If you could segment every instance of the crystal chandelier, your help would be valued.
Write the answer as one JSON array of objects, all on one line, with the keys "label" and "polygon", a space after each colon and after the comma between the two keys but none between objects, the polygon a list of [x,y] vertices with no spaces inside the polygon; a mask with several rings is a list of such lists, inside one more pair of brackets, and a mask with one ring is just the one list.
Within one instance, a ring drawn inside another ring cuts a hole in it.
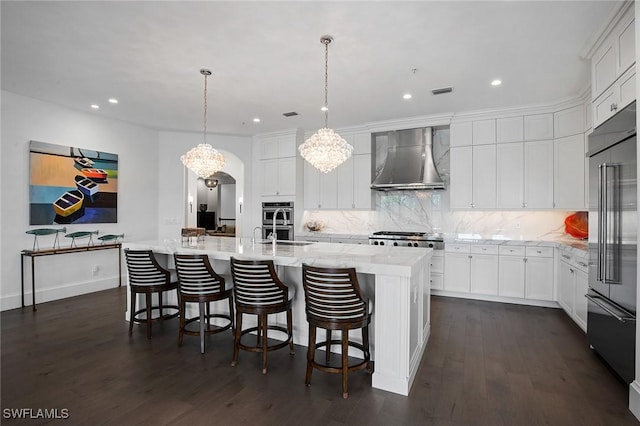
[{"label": "crystal chandelier", "polygon": [[212,74],[210,70],[201,68],[200,72],[204,77],[204,94],[203,143],[197,145],[181,157],[182,164],[205,180],[224,167],[226,161],[223,155],[206,142],[207,118],[207,77]]},{"label": "crystal chandelier", "polygon": [[353,147],[349,144],[339,135],[329,128],[328,123],[328,45],[333,41],[333,37],[327,35],[323,35],[320,40],[325,47],[325,78],[324,105],[322,109],[325,114],[325,127],[320,129],[303,143],[299,147],[299,151],[302,157],[312,165],[323,173],[327,173],[331,171],[347,160],[352,155]]}]

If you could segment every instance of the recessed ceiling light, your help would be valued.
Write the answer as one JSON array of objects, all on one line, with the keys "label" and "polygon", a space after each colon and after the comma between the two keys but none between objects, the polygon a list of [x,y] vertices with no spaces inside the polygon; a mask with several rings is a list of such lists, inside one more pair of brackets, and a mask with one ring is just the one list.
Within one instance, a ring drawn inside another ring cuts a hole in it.
[{"label": "recessed ceiling light", "polygon": [[99,105],[95,104],[92,104],[90,107],[93,109],[98,109],[100,108]]},{"label": "recessed ceiling light", "polygon": [[407,100],[412,98],[412,95],[408,93],[407,93],[403,95],[403,99]]},{"label": "recessed ceiling light", "polygon": [[323,106],[322,108],[321,106],[321,111],[325,112],[328,111],[328,107],[327,106]]},{"label": "recessed ceiling light", "polygon": [[108,102],[112,104],[118,104],[118,100],[114,98],[110,98],[109,100],[108,98]]},{"label": "recessed ceiling light", "polygon": [[498,79],[496,79],[491,82],[492,87],[493,86],[498,86],[502,84],[502,81]]},{"label": "recessed ceiling light", "polygon": [[260,118],[254,118],[253,121],[255,123],[259,123],[261,121]]}]

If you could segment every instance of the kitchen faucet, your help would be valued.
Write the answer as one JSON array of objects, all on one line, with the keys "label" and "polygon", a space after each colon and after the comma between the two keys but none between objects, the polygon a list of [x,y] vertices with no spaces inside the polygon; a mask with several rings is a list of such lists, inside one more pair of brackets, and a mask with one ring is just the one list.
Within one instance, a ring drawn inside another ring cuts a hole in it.
[{"label": "kitchen faucet", "polygon": [[277,208],[274,213],[273,216],[273,227],[272,232],[273,238],[272,242],[273,246],[273,250],[275,251],[277,240],[276,225],[278,212],[282,212],[283,220],[283,225],[287,225],[287,221],[286,214],[285,210],[282,208]]},{"label": "kitchen faucet", "polygon": [[261,232],[262,234],[262,228],[261,226],[257,226],[253,229],[252,236],[252,247],[256,246],[255,245],[255,230],[259,229]]}]

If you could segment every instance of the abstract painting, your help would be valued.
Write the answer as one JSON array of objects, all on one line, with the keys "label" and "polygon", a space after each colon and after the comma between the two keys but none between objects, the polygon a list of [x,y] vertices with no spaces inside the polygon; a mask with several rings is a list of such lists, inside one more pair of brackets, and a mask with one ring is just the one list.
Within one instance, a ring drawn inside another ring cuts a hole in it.
[{"label": "abstract painting", "polygon": [[118,155],[105,152],[34,141],[30,141],[30,225],[101,223],[117,223]]}]

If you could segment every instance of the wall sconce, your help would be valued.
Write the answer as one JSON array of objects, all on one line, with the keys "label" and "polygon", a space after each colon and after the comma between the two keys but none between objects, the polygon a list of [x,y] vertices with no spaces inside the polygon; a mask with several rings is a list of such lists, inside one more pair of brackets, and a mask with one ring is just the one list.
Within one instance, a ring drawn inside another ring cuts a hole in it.
[{"label": "wall sconce", "polygon": [[242,214],[243,197],[239,197],[238,199],[239,205],[239,213]]},{"label": "wall sconce", "polygon": [[191,214],[193,211],[193,205],[194,199],[192,195],[190,195],[188,196],[189,210]]}]

